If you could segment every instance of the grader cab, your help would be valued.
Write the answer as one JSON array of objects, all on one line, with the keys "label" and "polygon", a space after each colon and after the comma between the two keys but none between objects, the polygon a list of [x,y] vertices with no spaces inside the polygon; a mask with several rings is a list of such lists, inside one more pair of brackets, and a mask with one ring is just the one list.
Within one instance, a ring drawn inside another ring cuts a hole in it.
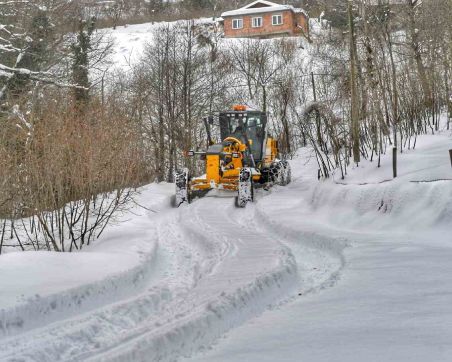
[{"label": "grader cab", "polygon": [[185,202],[189,203],[194,197],[203,195],[213,189],[229,190],[236,193],[236,207],[245,207],[247,203],[254,200],[254,188],[261,186],[269,187],[274,184],[287,185],[290,181],[291,175],[290,167],[287,161],[279,160],[278,142],[266,132],[267,120],[266,112],[247,110],[245,106],[235,106],[233,110],[219,113],[205,118],[204,123],[206,127],[208,148],[204,151],[195,151],[191,150],[187,152],[187,157],[201,156],[205,161],[205,175],[191,178],[187,169],[176,172],[176,192],[173,204],[176,208]]}]

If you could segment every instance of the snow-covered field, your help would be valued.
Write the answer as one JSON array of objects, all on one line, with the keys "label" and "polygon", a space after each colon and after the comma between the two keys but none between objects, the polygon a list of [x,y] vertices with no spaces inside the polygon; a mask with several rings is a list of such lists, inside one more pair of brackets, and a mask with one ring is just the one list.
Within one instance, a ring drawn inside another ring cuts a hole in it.
[{"label": "snow-covered field", "polygon": [[[100,240],[80,253],[11,253],[0,256],[0,361],[221,361],[450,361],[452,353],[452,173],[448,152],[452,147],[452,132],[444,130],[438,134],[419,137],[416,148],[399,156],[399,177],[393,181],[390,155],[383,157],[381,169],[375,163],[363,162],[342,180],[337,176],[325,181],[317,181],[317,165],[309,150],[304,150],[291,162],[294,178],[289,186],[257,191],[256,202],[245,209],[236,209],[231,194],[213,192],[189,205],[174,210],[169,206],[174,184],[152,184],[143,188],[136,205],[123,218],[124,222],[109,227]],[[117,29],[115,35],[119,40],[115,63],[127,67],[128,59],[138,57],[149,34],[150,24]]]},{"label": "snow-covered field", "polygon": [[127,70],[132,66],[138,62],[143,55],[146,44],[152,42],[152,33],[157,27],[162,25],[162,23],[148,24],[141,24],[118,27],[114,32],[109,29],[104,30],[107,34],[111,34],[111,38],[114,43],[114,47],[112,55],[112,62],[113,66]]},{"label": "snow-covered field", "polygon": [[[167,23],[169,22],[156,22],[154,23],[150,23],[122,26],[113,31],[110,29],[101,30],[113,41],[113,51],[110,59],[111,65],[111,69],[121,69],[127,72],[144,56],[146,45],[152,43],[153,39],[153,32],[160,27],[175,25],[178,22]],[[201,18],[195,20],[195,24],[212,23],[212,18]]]}]

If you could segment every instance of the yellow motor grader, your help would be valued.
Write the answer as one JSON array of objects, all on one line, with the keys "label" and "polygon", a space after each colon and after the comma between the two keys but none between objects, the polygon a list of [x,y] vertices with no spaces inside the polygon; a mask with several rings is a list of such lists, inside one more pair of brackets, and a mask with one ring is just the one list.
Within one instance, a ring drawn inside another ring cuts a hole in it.
[{"label": "yellow motor grader", "polygon": [[[202,196],[210,190],[215,189],[227,190],[236,192],[235,205],[239,207],[245,207],[247,203],[254,200],[254,188],[259,186],[268,187],[274,184],[287,185],[291,180],[291,172],[289,162],[279,159],[278,142],[266,132],[267,116],[265,112],[249,110],[244,106],[234,106],[233,110],[219,113],[203,118],[206,129],[208,146],[206,151],[186,151],[186,157],[200,156],[205,162],[206,168],[205,175],[191,178],[187,169],[177,171],[175,176],[176,184],[176,193],[172,200],[173,206],[178,207],[183,203],[190,203],[195,196]],[[220,137],[221,142],[214,142],[214,127],[216,131],[216,135]]]}]

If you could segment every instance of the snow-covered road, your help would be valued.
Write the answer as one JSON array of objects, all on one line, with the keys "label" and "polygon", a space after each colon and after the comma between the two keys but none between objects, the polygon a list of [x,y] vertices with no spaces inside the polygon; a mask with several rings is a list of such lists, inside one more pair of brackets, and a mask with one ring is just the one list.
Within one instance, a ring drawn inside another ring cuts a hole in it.
[{"label": "snow-covered road", "polygon": [[[108,361],[128,361],[173,360],[180,356],[188,356],[211,344],[228,330],[261,313],[269,307],[293,297],[299,292],[300,278],[311,278],[310,285],[314,288],[328,281],[342,264],[340,257],[301,245],[291,247],[292,238],[282,239],[278,232],[264,226],[266,217],[254,207],[238,211],[233,205],[233,199],[220,194],[211,196],[176,210],[165,210],[158,215],[148,214],[155,226],[143,234],[157,249],[142,261],[153,266],[149,272],[140,274],[142,287],[136,295],[123,298],[114,296],[101,307],[97,301],[98,295],[84,294],[83,303],[79,303],[82,314],[74,313],[74,308],[61,303],[54,313],[46,311],[45,315],[24,315],[20,326],[6,328],[4,332],[13,336],[0,338],[0,360],[51,361],[103,360]],[[310,258],[304,258],[308,266],[296,259],[305,254],[301,249],[309,250]],[[33,302],[29,301],[23,309],[33,309]],[[59,301],[53,293],[48,300]],[[311,267],[312,262],[320,268],[314,271]],[[38,302],[42,309],[46,298]],[[129,271],[136,277],[136,267]],[[103,288],[108,289],[111,285],[105,284]],[[300,274],[298,268],[307,271]]]},{"label": "snow-covered road", "polygon": [[0,361],[172,361],[187,357],[194,361],[407,361],[448,361],[452,351],[452,199],[452,178],[447,152],[452,142],[450,135],[425,137],[419,140],[419,150],[408,152],[400,158],[400,179],[385,183],[391,164],[384,158],[381,170],[364,163],[339,184],[333,180],[320,182],[310,177],[316,175],[315,166],[306,152],[293,162],[294,182],[287,187],[275,187],[270,191],[258,190],[256,202],[245,209],[234,209],[232,198],[218,192],[177,209],[168,208],[173,185],[150,185],[143,190],[139,203],[153,210],[132,209],[127,222],[109,229],[101,240],[85,251],[74,255],[21,253],[1,255],[0,263]]},{"label": "snow-covered road", "polygon": [[[344,250],[345,268],[341,269],[339,282],[332,288],[324,289],[320,292],[306,294],[309,284],[301,282],[300,289],[301,295],[280,307],[269,311],[232,331],[223,340],[189,361],[204,362],[210,361],[221,362],[246,361],[266,362],[311,361],[321,362],[337,361],[451,361],[452,352],[452,226],[426,232],[414,232],[410,230],[358,232],[326,223],[320,216],[301,212],[303,208],[295,206],[292,197],[295,186],[291,191],[285,190],[274,196],[281,204],[286,205],[286,211],[298,215],[296,224],[291,224],[290,229],[299,231],[298,241],[311,232],[310,240],[319,239],[321,234],[327,240],[333,240],[339,235],[347,240],[349,247]],[[452,202],[452,185],[436,186],[449,190],[442,195]],[[278,226],[282,218],[280,212],[272,212],[271,217]],[[263,201],[255,207],[263,208]],[[308,260],[312,260],[309,255],[303,255]],[[319,268],[314,262],[311,268]]]}]

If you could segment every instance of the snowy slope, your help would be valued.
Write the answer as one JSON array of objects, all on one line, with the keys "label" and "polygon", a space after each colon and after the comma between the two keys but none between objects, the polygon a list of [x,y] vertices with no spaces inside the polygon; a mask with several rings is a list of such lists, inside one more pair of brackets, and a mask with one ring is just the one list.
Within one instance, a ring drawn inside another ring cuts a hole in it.
[{"label": "snowy slope", "polygon": [[[139,62],[140,58],[144,57],[144,52],[146,45],[153,42],[153,31],[161,27],[168,26],[173,26],[179,22],[157,22],[153,23],[137,24],[117,27],[115,30],[109,29],[100,30],[113,41],[112,54],[109,60],[110,60],[112,66],[111,69],[121,69],[125,71],[128,71]],[[212,18],[201,18],[194,20],[196,24],[208,23],[212,22]]]},{"label": "snowy slope", "polygon": [[145,286],[143,281],[154,273],[157,244],[155,233],[158,216],[154,211],[162,211],[169,208],[168,201],[174,185],[148,185],[142,192],[140,201],[148,205],[149,211],[137,206],[132,209],[129,215],[124,216],[123,220],[130,220],[116,228],[113,224],[106,232],[104,237],[80,253],[28,252],[8,253],[0,256],[0,337],[11,335],[88,310],[141,291]]},{"label": "snowy slope", "polygon": [[136,64],[143,55],[146,44],[152,42],[152,33],[155,28],[162,25],[159,23],[151,24],[147,23],[145,24],[141,24],[118,27],[113,31],[109,29],[103,30],[110,35],[113,41],[114,47],[112,54],[112,63],[115,68],[121,68],[127,71],[132,66]]}]

